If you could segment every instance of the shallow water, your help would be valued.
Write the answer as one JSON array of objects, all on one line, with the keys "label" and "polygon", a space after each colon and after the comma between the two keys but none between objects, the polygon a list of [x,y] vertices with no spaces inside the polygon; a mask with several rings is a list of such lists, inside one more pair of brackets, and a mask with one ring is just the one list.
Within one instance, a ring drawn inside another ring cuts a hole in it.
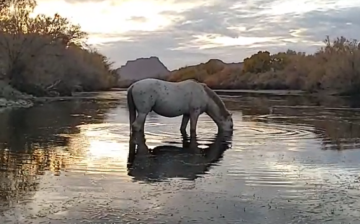
[{"label": "shallow water", "polygon": [[120,96],[119,101],[95,100],[76,100],[69,102],[58,102],[27,109],[0,112],[0,223],[239,223],[358,223],[360,219],[359,165],[360,161],[360,112],[353,108],[347,109],[348,102],[326,103],[310,101],[299,97],[226,97],[226,105],[232,110],[235,123],[235,129],[231,139],[215,138],[216,127],[206,115],[201,116],[198,125],[198,138],[194,145],[194,141],[183,140],[178,130],[182,118],[165,118],[150,113],[146,125],[146,146],[151,149],[156,148],[155,156],[140,149],[131,166],[127,167],[129,148],[128,116],[123,93],[105,93]]}]

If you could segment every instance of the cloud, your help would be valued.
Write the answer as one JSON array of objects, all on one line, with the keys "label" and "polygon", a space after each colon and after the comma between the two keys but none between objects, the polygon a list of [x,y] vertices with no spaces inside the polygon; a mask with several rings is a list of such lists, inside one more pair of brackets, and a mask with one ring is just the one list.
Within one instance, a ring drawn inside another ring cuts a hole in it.
[{"label": "cloud", "polygon": [[[317,49],[327,35],[333,38],[343,35],[349,38],[357,38],[360,34],[360,20],[357,19],[360,12],[360,0],[349,0],[345,1],[335,0],[277,0],[273,1],[267,0],[186,0],[182,1],[168,0],[150,0],[146,1],[134,0],[121,1],[91,0],[85,2],[77,0],[67,0],[67,4],[58,0],[56,9],[77,21],[89,32],[93,44],[119,66],[130,60],[140,57],[157,56],[171,69],[202,62],[214,58],[218,58],[227,62],[238,62],[260,50],[267,50],[274,52],[290,49],[312,52]],[[47,7],[43,6],[43,11],[51,6],[50,1],[42,0],[49,3]],[[78,13],[81,8],[82,15]]]}]

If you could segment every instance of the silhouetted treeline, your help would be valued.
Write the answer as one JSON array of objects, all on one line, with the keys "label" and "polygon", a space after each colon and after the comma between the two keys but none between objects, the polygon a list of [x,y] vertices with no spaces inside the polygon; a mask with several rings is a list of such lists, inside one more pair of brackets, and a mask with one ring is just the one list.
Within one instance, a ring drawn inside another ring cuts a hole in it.
[{"label": "silhouetted treeline", "polygon": [[251,89],[288,89],[303,90],[311,92],[324,91],[333,94],[345,94],[347,95],[358,94],[360,89],[360,42],[356,40],[349,40],[344,37],[339,37],[333,40],[328,37],[324,41],[324,45],[315,54],[307,54],[290,50],[286,52],[280,52],[272,55],[267,51],[261,51],[245,59],[242,66],[231,66],[220,61],[212,59],[206,63],[202,63],[198,65],[185,67],[172,72],[172,75],[167,79],[170,81],[178,81],[193,78],[205,83],[212,88]]}]

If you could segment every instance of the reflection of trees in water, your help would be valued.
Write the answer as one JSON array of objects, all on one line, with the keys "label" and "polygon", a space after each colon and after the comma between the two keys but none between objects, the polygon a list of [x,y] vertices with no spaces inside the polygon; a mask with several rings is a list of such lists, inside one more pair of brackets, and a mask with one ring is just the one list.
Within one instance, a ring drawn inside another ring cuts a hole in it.
[{"label": "reflection of trees in water", "polygon": [[46,171],[50,171],[55,175],[59,175],[69,158],[69,152],[65,151],[65,146],[69,145],[69,137],[65,135],[79,133],[78,125],[85,123],[98,123],[102,122],[104,115],[109,108],[117,106],[87,101],[82,102],[63,102],[48,104],[28,109],[22,109],[6,111],[0,114],[0,162],[1,166],[0,175],[0,206],[1,210],[12,203],[32,197],[38,186],[39,175],[43,175]]},{"label": "reflection of trees in water", "polygon": [[[245,97],[237,101],[237,103],[231,102],[229,108],[233,104],[243,111],[243,115],[250,117],[252,119],[258,115],[271,115],[262,121],[264,122],[286,124],[307,125],[315,128],[314,133],[322,139],[323,149],[332,149],[341,150],[358,148],[360,145],[360,111],[356,112],[357,111],[334,109],[325,109],[321,107],[333,108],[346,107],[352,107],[357,106],[357,103],[349,100],[350,99],[341,99],[333,97],[329,97],[322,101],[319,99],[313,99],[301,97],[256,97],[255,99],[251,97]],[[303,105],[305,108],[298,107]]]},{"label": "reflection of trees in water", "polygon": [[[146,144],[146,140],[143,136],[135,135],[130,138],[129,142],[128,175],[133,177],[133,180],[149,182],[165,181],[169,178],[184,178],[188,180],[194,180],[200,176],[206,174],[212,166],[219,162],[222,157],[224,152],[230,147],[232,140],[232,135],[225,135],[217,134],[214,138],[209,140],[211,142],[205,146],[207,147],[199,147],[198,138],[183,136],[182,147],[171,145],[164,145],[158,146],[150,150],[156,155],[157,156],[153,157],[146,156],[142,152],[149,150],[148,146]],[[138,151],[135,156],[136,149]]]},{"label": "reflection of trees in water", "polygon": [[28,109],[13,110],[0,114],[0,131],[5,134],[0,136],[0,142],[7,143],[8,147],[16,149],[18,144],[20,148],[27,143],[37,143],[47,145],[59,145],[63,146],[67,145],[67,139],[56,134],[70,134],[79,133],[78,125],[84,123],[101,123],[103,120],[104,114],[110,107],[114,107],[115,105],[104,104],[86,101],[80,103],[70,102],[61,102],[49,104]]},{"label": "reflection of trees in water", "polygon": [[38,106],[28,109],[24,109],[8,110],[0,113],[0,144],[12,149],[22,149],[23,145],[36,142],[37,143],[47,145],[67,145],[67,139],[56,134],[70,134],[79,133],[78,125],[84,123],[100,123],[103,121],[104,115],[110,108],[116,107],[116,103],[106,103],[90,101],[72,101],[70,102],[59,102]]},{"label": "reflection of trees in water", "polygon": [[4,210],[3,206],[10,205],[10,204],[19,200],[19,198],[29,197],[33,196],[34,193],[31,194],[30,192],[34,192],[37,188],[38,184],[37,181],[37,177],[33,174],[37,172],[32,169],[35,166],[31,163],[32,155],[24,155],[22,160],[18,160],[17,156],[13,156],[9,151],[5,150],[0,150],[1,155],[0,158],[1,167],[0,178],[0,198],[2,206],[0,206],[1,210]]},{"label": "reflection of trees in water", "polygon": [[242,110],[245,114],[250,115],[257,115],[268,114],[271,107],[275,105],[280,106],[297,106],[320,107],[360,107],[360,101],[349,98],[330,97],[330,96],[321,98],[298,96],[275,96],[277,95],[269,96],[242,96],[234,98],[230,98],[229,100],[225,101],[226,106],[230,109],[235,110]]},{"label": "reflection of trees in water", "polygon": [[1,210],[10,205],[19,201],[30,199],[38,188],[39,183],[38,182],[40,175],[44,175],[46,171],[50,171],[58,176],[66,158],[57,153],[55,149],[49,150],[45,150],[36,148],[32,150],[32,153],[26,153],[20,154],[2,149],[0,151],[0,161],[1,165],[0,180],[0,206]]}]

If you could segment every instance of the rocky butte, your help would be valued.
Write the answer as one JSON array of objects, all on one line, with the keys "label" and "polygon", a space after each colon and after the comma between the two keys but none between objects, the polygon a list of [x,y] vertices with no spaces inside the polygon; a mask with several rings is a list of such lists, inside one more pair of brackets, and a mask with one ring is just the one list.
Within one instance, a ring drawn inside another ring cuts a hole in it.
[{"label": "rocky butte", "polygon": [[164,64],[160,61],[158,57],[152,56],[148,58],[140,58],[133,60],[127,61],[127,63],[116,70],[116,71],[119,76],[119,87],[127,87],[129,84],[144,78],[165,78],[170,75],[170,72]]}]

